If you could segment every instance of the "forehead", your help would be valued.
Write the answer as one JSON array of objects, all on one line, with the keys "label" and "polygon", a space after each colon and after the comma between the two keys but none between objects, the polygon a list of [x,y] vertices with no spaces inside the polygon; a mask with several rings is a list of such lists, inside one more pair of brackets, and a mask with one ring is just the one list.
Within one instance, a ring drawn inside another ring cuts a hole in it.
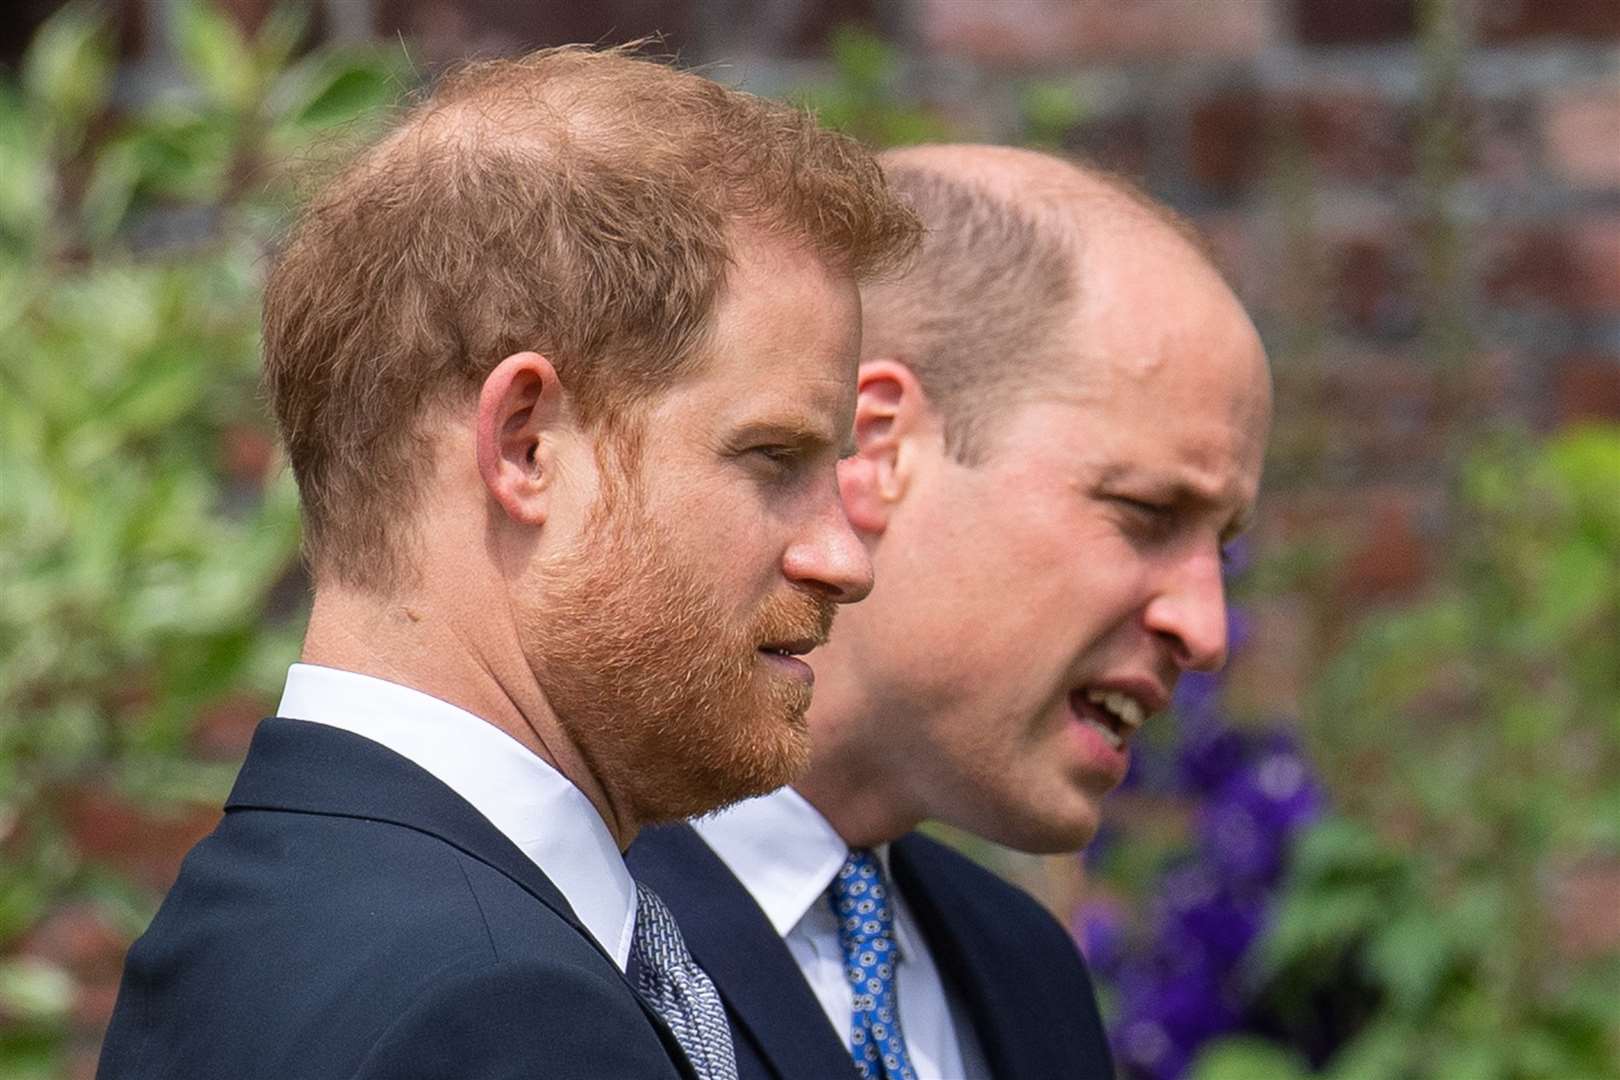
[{"label": "forehead", "polygon": [[653,413],[689,412],[705,429],[772,420],[807,428],[806,433],[841,441],[853,415],[860,334],[859,299],[855,281],[797,245],[758,235],[743,235],[735,244],[734,258],[701,351],[705,359],[697,371],[668,393]]},{"label": "forehead", "polygon": [[1088,244],[1081,280],[1086,284],[1074,312],[1060,333],[1040,387],[1032,390],[1022,417],[1009,417],[1009,428],[1028,423],[1044,404],[1052,407],[1043,422],[1051,454],[1068,456],[1090,475],[1178,482],[1241,505],[1252,502],[1258,483],[1271,409],[1270,381],[1262,345],[1249,319],[1219,276],[1188,249],[1177,250],[1182,241],[1162,242],[1151,236],[1130,238],[1130,243]]}]

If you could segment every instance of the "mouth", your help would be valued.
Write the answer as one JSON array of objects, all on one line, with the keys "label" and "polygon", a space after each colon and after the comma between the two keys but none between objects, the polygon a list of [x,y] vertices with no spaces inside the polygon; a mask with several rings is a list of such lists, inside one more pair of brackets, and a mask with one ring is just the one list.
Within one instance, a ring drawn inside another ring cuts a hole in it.
[{"label": "mouth", "polygon": [[1141,727],[1147,717],[1157,710],[1153,701],[1129,690],[1109,687],[1083,687],[1069,692],[1071,710],[1082,722],[1095,728],[1115,751],[1122,751],[1136,731]]},{"label": "mouth", "polygon": [[818,639],[806,638],[791,641],[761,645],[758,650],[763,653],[787,657],[797,657],[808,653],[823,643]]}]

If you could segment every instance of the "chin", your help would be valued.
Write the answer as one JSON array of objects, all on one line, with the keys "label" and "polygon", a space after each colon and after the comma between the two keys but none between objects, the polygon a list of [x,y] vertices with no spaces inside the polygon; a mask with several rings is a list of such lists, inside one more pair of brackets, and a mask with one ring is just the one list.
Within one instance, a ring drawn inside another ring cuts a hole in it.
[{"label": "chin", "polygon": [[1094,806],[1084,805],[1067,814],[1054,814],[1049,807],[1041,809],[1030,807],[1004,807],[988,816],[989,828],[980,828],[969,826],[968,830],[1003,846],[1025,853],[1039,855],[1070,854],[1081,850],[1093,840],[1100,825],[1100,815]]}]

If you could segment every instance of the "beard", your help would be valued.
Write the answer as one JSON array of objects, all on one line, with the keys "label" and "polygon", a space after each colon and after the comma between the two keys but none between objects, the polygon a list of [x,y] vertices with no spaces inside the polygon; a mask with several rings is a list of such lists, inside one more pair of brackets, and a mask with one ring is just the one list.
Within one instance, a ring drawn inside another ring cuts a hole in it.
[{"label": "beard", "polygon": [[585,546],[545,566],[546,599],[523,620],[531,662],[560,726],[614,802],[627,809],[639,825],[686,819],[775,789],[797,778],[809,764],[808,710],[812,687],[775,672],[758,651],[762,644],[807,639],[825,642],[837,605],[827,597],[795,588],[772,596],[745,626],[726,613],[692,567],[679,561],[667,533],[645,513],[639,497],[607,490],[587,521]]}]

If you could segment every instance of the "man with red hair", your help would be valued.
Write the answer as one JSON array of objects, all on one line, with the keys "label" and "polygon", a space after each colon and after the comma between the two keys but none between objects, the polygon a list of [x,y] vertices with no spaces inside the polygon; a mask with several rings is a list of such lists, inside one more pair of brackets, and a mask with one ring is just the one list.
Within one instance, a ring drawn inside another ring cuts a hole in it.
[{"label": "man with red hair", "polygon": [[656,895],[630,877],[620,854],[640,830],[777,788],[806,763],[810,671],[798,657],[826,639],[835,607],[866,595],[871,565],[840,508],[834,467],[852,427],[859,328],[857,284],[908,255],[919,229],[864,150],[792,110],[622,52],[569,48],[473,66],[451,77],[313,199],[277,260],[265,298],[265,379],[300,492],[315,599],[300,663],[290,670],[278,715],[260,725],[219,827],[193,851],[151,928],[132,948],[101,1060],[101,1077],[303,1078],[734,1077],[735,1063],[723,1009]]}]

